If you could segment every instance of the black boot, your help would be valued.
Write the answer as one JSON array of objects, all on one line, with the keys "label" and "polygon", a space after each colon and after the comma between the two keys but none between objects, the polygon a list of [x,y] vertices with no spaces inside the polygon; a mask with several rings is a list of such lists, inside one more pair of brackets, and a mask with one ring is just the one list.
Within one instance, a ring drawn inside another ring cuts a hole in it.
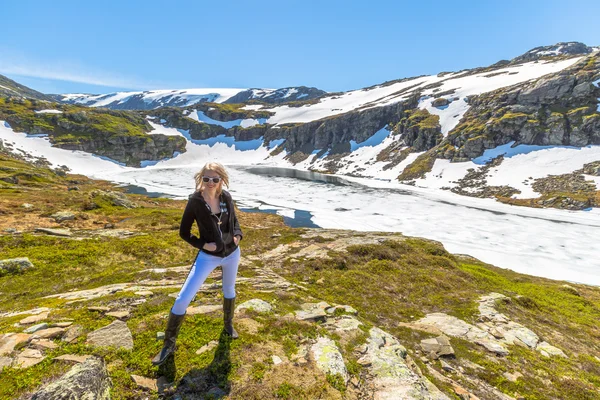
[{"label": "black boot", "polygon": [[181,315],[177,315],[171,312],[168,319],[167,326],[165,332],[164,344],[162,349],[152,360],[153,365],[160,365],[164,363],[170,355],[174,353],[175,349],[176,339],[185,316],[185,314]]},{"label": "black boot", "polygon": [[237,339],[239,337],[238,334],[234,328],[232,323],[233,319],[233,316],[235,308],[235,297],[230,299],[224,298],[223,308],[224,314],[224,328],[227,334],[233,338],[233,339]]}]

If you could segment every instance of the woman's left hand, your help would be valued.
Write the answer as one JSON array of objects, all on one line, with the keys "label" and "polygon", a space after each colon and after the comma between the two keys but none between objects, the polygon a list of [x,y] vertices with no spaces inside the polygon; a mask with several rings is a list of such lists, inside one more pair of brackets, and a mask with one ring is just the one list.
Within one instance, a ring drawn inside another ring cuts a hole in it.
[{"label": "woman's left hand", "polygon": [[239,236],[234,236],[234,238],[233,239],[236,246],[239,244],[240,238]]}]

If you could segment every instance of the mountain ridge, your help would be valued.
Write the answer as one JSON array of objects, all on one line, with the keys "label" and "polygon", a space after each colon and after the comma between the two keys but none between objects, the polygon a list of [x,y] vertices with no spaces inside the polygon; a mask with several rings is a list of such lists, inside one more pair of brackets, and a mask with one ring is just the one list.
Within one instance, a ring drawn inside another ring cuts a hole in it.
[{"label": "mountain ridge", "polygon": [[[280,163],[302,169],[362,177],[376,176],[413,185],[448,190],[468,196],[489,197],[505,202],[530,206],[584,209],[597,206],[600,200],[599,191],[589,189],[600,184],[592,174],[572,175],[575,171],[595,171],[596,147],[585,149],[586,155],[575,165],[562,156],[557,146],[587,147],[600,144],[600,85],[600,65],[597,48],[574,42],[563,42],[550,46],[540,46],[512,59],[486,67],[395,80],[349,92],[323,94],[315,88],[314,98],[307,100],[293,88],[259,91],[255,89],[210,94],[212,102],[196,103],[207,92],[157,91],[145,93],[173,105],[145,110],[122,111],[131,121],[144,117],[153,123],[152,129],[173,129],[171,135],[185,135],[189,145],[225,143],[247,149],[249,143],[261,143],[270,154],[255,161]],[[556,171],[562,177],[550,184],[545,180],[549,174],[541,170],[518,181],[509,178],[511,174],[524,174],[525,164],[518,172],[509,160],[511,151],[504,150],[509,143],[512,148],[526,146],[532,158],[535,146],[552,147],[548,153],[563,168]],[[106,146],[82,145],[78,148],[94,152],[102,148],[118,161],[136,165],[144,159],[124,158],[120,151],[108,151]],[[477,161],[491,152],[504,159],[494,161],[495,168],[481,167]],[[37,115],[40,110],[34,109],[28,118],[40,120],[37,126],[46,126],[59,117]],[[132,97],[127,93],[119,93],[120,100],[101,94],[96,100],[110,104]],[[293,99],[297,100],[283,103],[268,103],[264,96],[274,96],[275,100]],[[16,115],[10,115],[13,126],[20,126]],[[467,173],[464,162],[478,173]],[[240,100],[247,99],[247,103],[230,103],[231,99]],[[589,183],[575,185],[567,183],[582,180]],[[77,141],[89,141],[89,135]],[[29,133],[45,133],[38,130]]]}]

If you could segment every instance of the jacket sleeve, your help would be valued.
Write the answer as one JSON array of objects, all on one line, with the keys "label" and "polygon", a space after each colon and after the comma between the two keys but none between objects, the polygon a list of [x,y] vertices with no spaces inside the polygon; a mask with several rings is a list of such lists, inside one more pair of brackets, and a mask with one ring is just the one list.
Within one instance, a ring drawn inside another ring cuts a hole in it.
[{"label": "jacket sleeve", "polygon": [[195,219],[194,205],[194,201],[190,199],[187,204],[182,217],[180,225],[179,233],[180,237],[194,247],[201,250],[206,242],[203,238],[199,238],[191,234],[191,229]]},{"label": "jacket sleeve", "polygon": [[233,212],[234,223],[233,236],[240,236],[240,242],[243,238],[243,234],[239,224],[235,210]]},{"label": "jacket sleeve", "polygon": [[231,194],[229,192],[225,192],[226,197],[228,202],[228,207],[230,208],[230,212],[233,219],[233,229],[232,236],[240,236],[240,242],[243,238],[243,234],[238,221],[236,213],[235,208]]}]

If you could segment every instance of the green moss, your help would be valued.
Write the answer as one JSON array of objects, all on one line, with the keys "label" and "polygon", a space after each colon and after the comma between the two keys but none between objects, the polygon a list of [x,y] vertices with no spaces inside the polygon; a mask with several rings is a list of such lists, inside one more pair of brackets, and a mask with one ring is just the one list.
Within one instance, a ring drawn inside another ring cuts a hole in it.
[{"label": "green moss", "polygon": [[413,180],[415,179],[424,178],[426,173],[430,172],[432,169],[436,159],[434,151],[429,151],[417,157],[416,160],[406,167],[398,178],[398,180],[405,181]]}]

